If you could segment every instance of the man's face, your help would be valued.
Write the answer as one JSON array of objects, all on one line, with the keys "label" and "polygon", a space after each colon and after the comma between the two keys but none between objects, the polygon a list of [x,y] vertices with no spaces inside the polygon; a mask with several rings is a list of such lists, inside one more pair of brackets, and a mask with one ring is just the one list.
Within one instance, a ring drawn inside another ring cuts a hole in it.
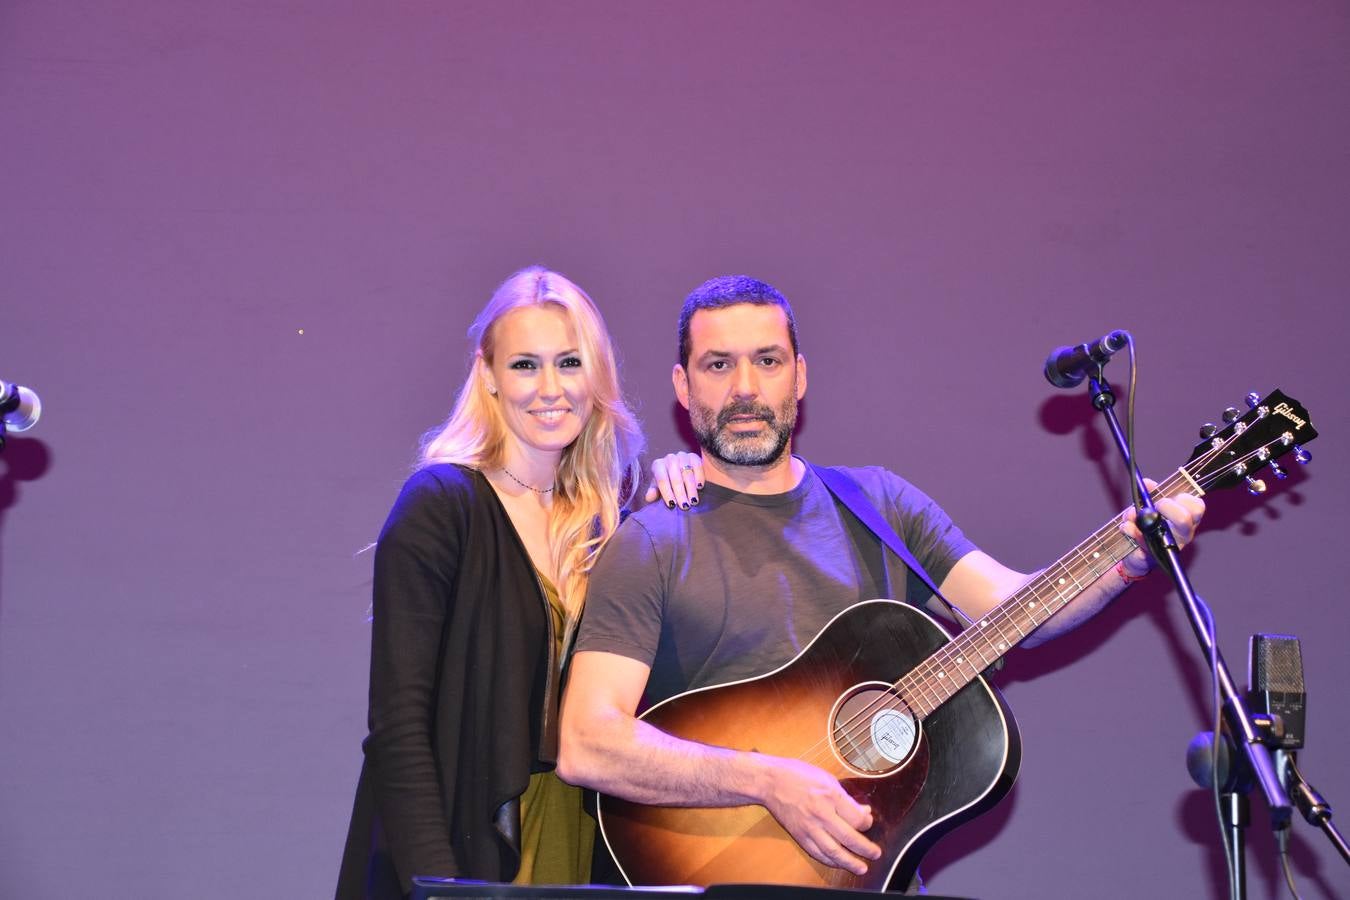
[{"label": "man's face", "polygon": [[677,365],[672,376],[679,401],[690,412],[691,424],[703,449],[717,460],[733,466],[768,467],[782,460],[788,451],[797,413],[797,404],[806,391],[805,360],[793,353],[785,312],[778,306],[745,303],[718,309],[696,311],[690,321],[690,356],[687,368]]}]

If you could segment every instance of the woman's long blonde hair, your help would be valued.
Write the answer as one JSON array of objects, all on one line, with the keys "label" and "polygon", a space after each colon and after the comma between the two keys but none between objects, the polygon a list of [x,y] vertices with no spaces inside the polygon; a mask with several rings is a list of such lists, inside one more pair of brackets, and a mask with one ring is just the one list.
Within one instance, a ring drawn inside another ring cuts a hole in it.
[{"label": "woman's long blonde hair", "polygon": [[[565,313],[577,336],[582,364],[592,398],[592,410],[576,440],[564,450],[557,471],[549,529],[549,544],[557,569],[557,586],[566,614],[566,634],[573,629],[583,606],[588,575],[598,551],[618,527],[620,507],[631,499],[639,481],[638,457],[645,443],[639,424],[621,395],[616,359],[609,333],[595,304],[583,290],[561,274],[534,265],[513,274],[497,290],[468,331],[489,368],[493,361],[495,324],[509,312],[526,306],[554,304]],[[504,463],[507,429],[497,397],[490,394],[480,366],[472,365],[446,422],[425,435],[418,464],[459,463],[482,470],[498,468]]]}]

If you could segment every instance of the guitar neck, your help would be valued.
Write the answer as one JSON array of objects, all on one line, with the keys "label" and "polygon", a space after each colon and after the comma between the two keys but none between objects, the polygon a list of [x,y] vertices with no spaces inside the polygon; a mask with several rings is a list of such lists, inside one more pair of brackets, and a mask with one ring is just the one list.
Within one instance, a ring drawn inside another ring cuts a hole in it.
[{"label": "guitar neck", "polygon": [[[1125,516],[1124,512],[1109,521],[1076,547],[1040,572],[1000,604],[895,683],[915,714],[924,718],[1059,611],[1101,576],[1136,549],[1136,544],[1119,530]],[[1199,486],[1181,468],[1153,491],[1154,498],[1170,498],[1186,492],[1204,494]]]}]

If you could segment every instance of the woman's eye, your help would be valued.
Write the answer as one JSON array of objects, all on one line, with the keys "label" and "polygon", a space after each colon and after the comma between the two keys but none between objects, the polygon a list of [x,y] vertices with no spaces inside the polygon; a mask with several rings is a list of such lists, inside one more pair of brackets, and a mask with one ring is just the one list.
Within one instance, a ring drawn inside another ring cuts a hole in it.
[{"label": "woman's eye", "polygon": [[536,364],[531,360],[525,359],[521,359],[512,362],[509,366],[510,369],[517,370],[527,370],[534,369]]},{"label": "woman's eye", "polygon": [[570,356],[563,359],[560,363],[560,367],[565,368],[580,368],[582,364],[580,357]]}]

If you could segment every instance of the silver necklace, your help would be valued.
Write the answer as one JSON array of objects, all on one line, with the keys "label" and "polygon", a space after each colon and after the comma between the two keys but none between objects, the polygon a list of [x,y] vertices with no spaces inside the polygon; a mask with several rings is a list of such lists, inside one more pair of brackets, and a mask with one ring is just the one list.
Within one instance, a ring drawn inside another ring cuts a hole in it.
[{"label": "silver necklace", "polygon": [[502,465],[502,471],[509,477],[518,484],[523,487],[540,494],[547,494],[554,491],[556,485],[543,489],[537,488],[521,480]]}]

